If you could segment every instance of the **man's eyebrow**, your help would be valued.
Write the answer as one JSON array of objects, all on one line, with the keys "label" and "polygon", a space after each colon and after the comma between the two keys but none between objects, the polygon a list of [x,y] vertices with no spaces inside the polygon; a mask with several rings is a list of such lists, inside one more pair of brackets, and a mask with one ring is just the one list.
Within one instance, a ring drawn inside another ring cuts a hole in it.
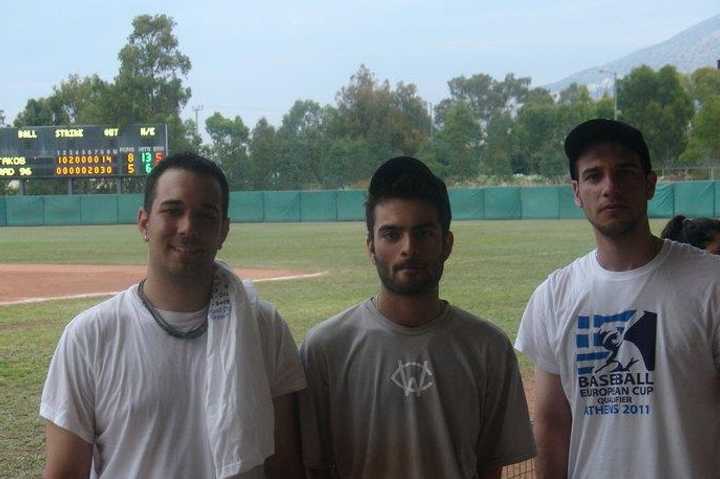
[{"label": "man's eyebrow", "polygon": [[183,206],[183,202],[181,200],[177,200],[167,199],[169,200],[165,200],[160,203],[160,206]]},{"label": "man's eyebrow", "polygon": [[416,225],[412,227],[414,230],[421,229],[428,229],[439,228],[440,226],[438,223],[434,222],[426,222],[428,223],[424,223]]}]

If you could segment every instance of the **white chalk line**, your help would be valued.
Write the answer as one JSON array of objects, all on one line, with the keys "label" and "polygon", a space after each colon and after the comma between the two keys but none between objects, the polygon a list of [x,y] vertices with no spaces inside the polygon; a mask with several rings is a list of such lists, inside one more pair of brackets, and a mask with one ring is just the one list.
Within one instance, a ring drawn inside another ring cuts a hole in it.
[{"label": "white chalk line", "polygon": [[[121,291],[113,291],[109,292],[101,292],[60,296],[31,298],[19,300],[7,301],[0,301],[0,306],[40,303],[45,302],[60,300],[82,299],[98,297],[111,296],[118,294]],[[309,274],[282,276],[266,278],[252,279],[253,283],[290,280],[316,278],[328,274],[328,270],[322,272]]]}]

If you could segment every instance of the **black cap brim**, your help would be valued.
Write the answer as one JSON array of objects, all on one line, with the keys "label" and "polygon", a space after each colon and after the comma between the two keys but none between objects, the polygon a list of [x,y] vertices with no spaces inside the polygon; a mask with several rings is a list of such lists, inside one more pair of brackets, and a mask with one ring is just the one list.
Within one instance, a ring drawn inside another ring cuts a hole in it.
[{"label": "black cap brim", "polygon": [[642,134],[639,130],[624,122],[599,118],[587,121],[574,128],[567,136],[564,143],[564,149],[569,161],[570,171],[573,172],[575,163],[582,154],[591,146],[603,143],[612,143],[621,145],[630,150],[636,152],[644,163],[644,167],[649,171],[651,167],[649,151]]}]

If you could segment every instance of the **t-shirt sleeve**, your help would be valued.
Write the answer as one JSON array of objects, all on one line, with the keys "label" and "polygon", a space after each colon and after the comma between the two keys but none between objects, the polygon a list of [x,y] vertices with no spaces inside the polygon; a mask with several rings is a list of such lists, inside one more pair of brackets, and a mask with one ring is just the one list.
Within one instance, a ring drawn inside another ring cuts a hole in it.
[{"label": "t-shirt sleeve", "polygon": [[297,347],[288,326],[274,306],[264,301],[259,301],[258,306],[261,317],[261,323],[265,325],[266,330],[270,329],[264,335],[264,340],[268,343],[264,349],[267,372],[272,396],[277,397],[301,390],[306,387],[305,375],[298,354]]},{"label": "t-shirt sleeve", "polygon": [[303,451],[303,460],[306,467],[320,469],[330,469],[334,463],[330,418],[330,401],[328,381],[327,361],[319,345],[313,343],[311,337],[307,337],[300,349],[301,358],[306,372],[308,387],[300,393],[300,417]]},{"label": "t-shirt sleeve", "polygon": [[549,283],[549,279],[538,287],[529,300],[522,318],[515,343],[515,348],[526,355],[534,362],[535,366],[551,374],[560,374],[560,367],[554,352],[553,343],[550,338],[555,318],[551,306]]},{"label": "t-shirt sleeve", "polygon": [[95,439],[94,424],[95,379],[92,362],[88,360],[88,351],[82,346],[83,342],[77,338],[77,331],[71,322],[66,328],[60,339],[50,365],[47,377],[42,394],[40,406],[40,416],[58,426],[75,434],[87,442],[93,444]]},{"label": "t-shirt sleeve", "polygon": [[483,410],[483,426],[476,450],[479,465],[488,469],[508,465],[528,460],[537,454],[521,377],[515,355],[508,340],[504,338],[506,345],[505,352],[499,353],[495,370],[489,372],[494,374],[487,384]]}]

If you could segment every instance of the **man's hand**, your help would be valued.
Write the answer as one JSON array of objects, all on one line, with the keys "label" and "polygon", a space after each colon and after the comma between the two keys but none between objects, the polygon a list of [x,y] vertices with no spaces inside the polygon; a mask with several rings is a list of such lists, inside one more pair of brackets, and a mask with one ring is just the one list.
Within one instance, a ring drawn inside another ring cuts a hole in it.
[{"label": "man's hand", "polygon": [[93,445],[85,441],[75,434],[48,421],[46,428],[46,439],[47,461],[44,473],[44,479],[87,479],[91,472]]}]

